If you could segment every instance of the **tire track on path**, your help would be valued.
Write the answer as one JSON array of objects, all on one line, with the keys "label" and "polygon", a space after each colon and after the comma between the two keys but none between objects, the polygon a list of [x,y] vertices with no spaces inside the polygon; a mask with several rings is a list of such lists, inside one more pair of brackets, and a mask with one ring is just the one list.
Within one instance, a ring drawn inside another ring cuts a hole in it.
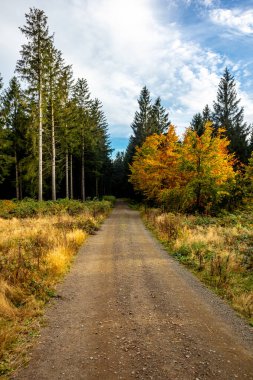
[{"label": "tire track on path", "polygon": [[137,379],[191,380],[214,379],[253,379],[253,340],[252,329],[231,310],[223,301],[219,299],[166,253],[145,228],[137,212],[129,209],[124,202],[118,201],[114,210],[101,229],[95,236],[90,237],[80,252],[70,272],[63,283],[58,288],[59,298],[51,304],[46,313],[47,325],[42,331],[39,341],[32,351],[29,366],[16,373],[12,378],[19,380],[27,380],[86,379],[90,380]]}]

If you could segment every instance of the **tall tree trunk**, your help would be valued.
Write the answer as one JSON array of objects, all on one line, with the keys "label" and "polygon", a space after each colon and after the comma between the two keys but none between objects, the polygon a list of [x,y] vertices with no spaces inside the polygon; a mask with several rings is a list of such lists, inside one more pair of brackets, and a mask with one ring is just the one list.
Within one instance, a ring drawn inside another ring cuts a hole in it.
[{"label": "tall tree trunk", "polygon": [[52,200],[55,201],[56,199],[56,157],[55,138],[55,128],[54,109],[54,105],[52,100],[51,107],[51,128],[52,128],[51,132],[52,146]]},{"label": "tall tree trunk", "polygon": [[200,157],[198,157],[197,166],[198,179],[199,181],[197,185],[196,194],[196,202],[197,210],[200,211],[201,195],[201,182],[201,161]]},{"label": "tall tree trunk", "polygon": [[73,199],[73,156],[71,152],[70,157],[70,198]]},{"label": "tall tree trunk", "polygon": [[81,174],[82,172],[81,177],[81,191],[82,199],[84,202],[86,197],[85,190],[85,170],[84,153],[84,142],[83,140],[82,147],[82,161]]},{"label": "tall tree trunk", "polygon": [[65,160],[65,168],[66,174],[65,172],[66,182],[66,198],[69,199],[69,157],[68,148],[66,149]]},{"label": "tall tree trunk", "polygon": [[98,199],[99,195],[99,185],[98,187],[99,183],[99,179],[97,175],[96,176],[96,196]]},{"label": "tall tree trunk", "polygon": [[43,149],[42,145],[43,141],[42,139],[43,131],[43,120],[42,101],[42,94],[41,85],[40,83],[39,96],[39,183],[38,196],[38,200],[41,201],[43,200],[43,162],[42,164],[43,156]]},{"label": "tall tree trunk", "polygon": [[82,150],[81,167],[81,196],[83,201],[85,201],[86,196],[85,193],[85,166],[84,149],[84,142],[83,142],[82,146]]},{"label": "tall tree trunk", "polygon": [[20,200],[24,199],[23,198],[23,188],[22,179],[22,175],[19,173],[22,173],[20,166],[20,164],[18,164],[19,180],[19,186],[20,184],[19,188],[20,196]]},{"label": "tall tree trunk", "polygon": [[18,164],[17,153],[15,149],[15,169],[16,179],[15,183],[16,187],[16,196],[17,200],[20,200],[20,188],[19,173],[19,169]]}]

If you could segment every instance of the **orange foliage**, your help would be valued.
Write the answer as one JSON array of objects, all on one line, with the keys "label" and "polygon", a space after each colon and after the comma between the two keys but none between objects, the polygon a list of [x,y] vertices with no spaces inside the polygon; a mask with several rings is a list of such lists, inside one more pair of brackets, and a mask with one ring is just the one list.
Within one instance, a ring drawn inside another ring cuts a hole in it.
[{"label": "orange foliage", "polygon": [[133,185],[135,190],[140,191],[149,199],[155,199],[159,198],[164,189],[173,188],[177,186],[180,181],[180,174],[177,169],[179,155],[178,150],[178,138],[175,132],[175,127],[171,124],[166,135],[160,134],[162,135],[155,134],[148,137],[140,148],[137,149],[132,165],[130,165],[131,174],[130,181]]},{"label": "orange foliage", "polygon": [[221,129],[215,134],[210,122],[205,125],[205,130],[202,136],[198,136],[196,132],[188,128],[185,134],[183,142],[180,144],[173,125],[169,127],[167,134],[163,135],[153,135],[147,138],[143,145],[137,149],[132,165],[130,167],[131,172],[130,181],[133,185],[135,190],[142,192],[148,199],[152,199],[160,202],[173,193],[173,196],[178,195],[180,202],[186,204],[191,207],[195,205],[198,209],[205,207],[206,204],[218,199],[220,194],[224,194],[228,192],[226,185],[228,181],[234,180],[235,174],[233,169],[233,165],[235,161],[233,155],[229,154],[227,149],[229,142],[223,135],[223,130]]}]

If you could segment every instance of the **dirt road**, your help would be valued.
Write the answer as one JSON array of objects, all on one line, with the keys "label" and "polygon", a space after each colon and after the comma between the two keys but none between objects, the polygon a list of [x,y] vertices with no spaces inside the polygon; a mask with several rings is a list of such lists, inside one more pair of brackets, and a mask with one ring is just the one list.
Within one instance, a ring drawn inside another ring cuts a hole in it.
[{"label": "dirt road", "polygon": [[98,233],[90,238],[81,251],[70,273],[58,290],[59,297],[45,314],[49,324],[43,330],[38,344],[33,351],[30,365],[16,374],[13,378],[20,380],[91,379],[107,380],[114,379],[162,379],[166,380],[239,379],[253,379],[253,338],[252,329],[236,316],[232,310],[203,286],[189,273],[166,254],[145,229],[137,212],[131,210],[122,202],[118,202],[114,211]]}]

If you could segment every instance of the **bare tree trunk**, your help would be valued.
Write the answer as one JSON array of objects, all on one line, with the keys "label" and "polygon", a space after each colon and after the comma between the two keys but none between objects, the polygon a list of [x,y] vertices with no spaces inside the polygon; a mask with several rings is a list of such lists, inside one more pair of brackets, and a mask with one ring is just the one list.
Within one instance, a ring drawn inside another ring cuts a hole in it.
[{"label": "bare tree trunk", "polygon": [[19,189],[20,193],[20,200],[24,199],[23,198],[23,196],[22,185],[23,187],[22,182],[22,176],[20,175],[21,171],[20,169],[20,165],[18,165],[19,177],[19,185],[20,185],[19,187],[20,191]]},{"label": "bare tree trunk", "polygon": [[16,197],[19,201],[20,199],[20,191],[19,174],[19,170],[18,166],[17,153],[15,149],[15,169],[16,179],[15,183],[16,187]]},{"label": "bare tree trunk", "polygon": [[73,199],[73,157],[71,152],[70,157],[70,198]]},{"label": "bare tree trunk", "polygon": [[55,201],[56,199],[56,157],[55,138],[55,128],[54,109],[54,105],[52,101],[51,108],[51,124],[52,131],[51,129],[52,148],[52,200]]},{"label": "bare tree trunk", "polygon": [[65,168],[66,174],[65,172],[66,180],[66,198],[69,199],[69,159],[68,148],[66,149],[65,160]]},{"label": "bare tree trunk", "polygon": [[42,99],[42,94],[41,85],[40,83],[39,98],[39,182],[38,197],[39,201],[42,201],[43,199],[43,162],[42,164],[43,156],[43,149],[42,145],[43,139],[42,141],[43,129],[43,122]]},{"label": "bare tree trunk", "polygon": [[84,149],[84,142],[82,145],[82,151],[81,168],[81,193],[82,199],[84,202],[86,197],[85,194],[85,166]]},{"label": "bare tree trunk", "polygon": [[97,175],[96,176],[96,196],[98,199],[99,195],[99,188],[98,187],[99,183],[99,179]]}]

